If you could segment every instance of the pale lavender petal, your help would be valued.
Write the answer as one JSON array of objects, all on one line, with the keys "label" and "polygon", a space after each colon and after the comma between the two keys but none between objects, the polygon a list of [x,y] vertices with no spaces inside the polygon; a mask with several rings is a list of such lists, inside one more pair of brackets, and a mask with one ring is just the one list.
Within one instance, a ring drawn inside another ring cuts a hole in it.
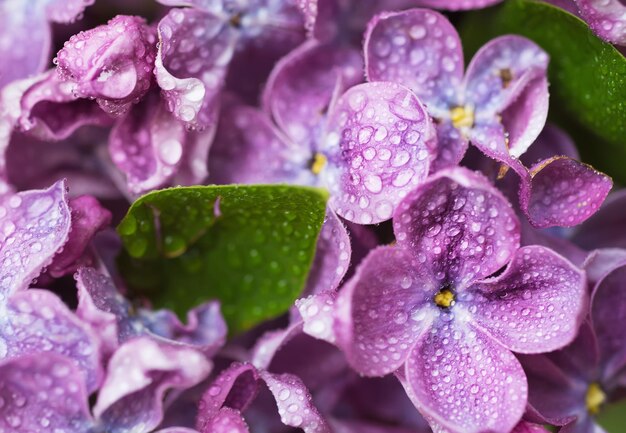
[{"label": "pale lavender petal", "polygon": [[260,371],[260,376],[265,382],[275,398],[281,420],[286,425],[302,429],[306,433],[330,433],[330,429],[326,421],[321,415],[312,402],[312,397],[304,384],[298,377],[288,374],[275,375],[266,371]]},{"label": "pale lavender petal", "polygon": [[109,146],[112,160],[125,175],[128,188],[132,194],[140,194],[165,185],[173,176],[181,162],[185,147],[187,137],[184,125],[168,112],[155,94],[151,94],[126,114],[115,126],[111,132]]},{"label": "pale lavender petal", "polygon": [[208,176],[209,163],[208,162],[210,149],[216,133],[217,125],[213,126],[200,131],[188,131],[186,135],[186,141],[184,146],[182,160],[176,172],[172,181],[172,185],[200,185],[205,184]]},{"label": "pale lavender petal", "polygon": [[359,53],[351,48],[320,43],[316,41],[308,41],[290,53],[278,62],[267,82],[263,96],[264,108],[272,117],[281,130],[296,142],[313,146],[322,133],[325,119],[337,81],[341,77],[343,85],[349,87],[362,81],[362,60]]},{"label": "pale lavender petal", "polygon": [[196,430],[188,428],[182,427],[169,427],[167,428],[158,430],[154,433],[198,433]]},{"label": "pale lavender petal", "polygon": [[333,327],[334,319],[334,314],[335,293],[320,293],[296,301],[296,306],[302,318],[303,324],[303,332],[313,337],[330,343],[334,343],[336,339]]},{"label": "pale lavender petal", "polygon": [[108,23],[72,36],[57,54],[58,70],[63,79],[76,84],[74,89],[75,95],[85,98],[95,98],[103,110],[113,115],[117,115],[126,111],[147,93],[152,83],[152,71],[156,54],[156,36],[154,30],[148,26],[144,19],[138,17],[119,15],[112,19]]},{"label": "pale lavender petal", "polygon": [[259,381],[259,374],[256,368],[252,364],[234,362],[215,379],[204,393],[199,404],[199,409],[196,421],[196,428],[200,431],[206,431],[207,427],[217,415],[222,407],[227,407],[243,412],[254,399],[258,391]]},{"label": "pale lavender petal", "polygon": [[574,0],[579,10],[580,15],[589,25],[596,34],[605,40],[618,45],[626,45],[626,21],[624,17],[626,13],[626,6],[623,1],[617,0]]},{"label": "pale lavender petal", "polygon": [[601,353],[601,357],[607,376],[610,377],[626,365],[626,338],[623,333],[616,330],[616,324],[623,323],[626,318],[626,264],[622,263],[600,280],[593,291],[591,306],[591,315],[594,328]]},{"label": "pale lavender petal", "polygon": [[90,430],[94,424],[89,412],[87,391],[79,370],[71,360],[58,354],[48,353],[43,356],[39,353],[1,361],[0,366],[0,402],[0,430],[7,433],[28,432],[62,431],[68,433],[83,433]]},{"label": "pale lavender petal", "polygon": [[426,9],[413,9],[404,12],[392,13],[386,12],[374,17],[369,24],[365,36],[364,48],[366,63],[366,73],[370,81],[393,81],[409,87],[426,104],[431,115],[438,117],[437,112],[456,105],[458,97],[457,93],[463,77],[463,54],[460,39],[452,24],[442,14]]},{"label": "pale lavender petal", "polygon": [[604,201],[613,185],[611,178],[588,165],[566,157],[555,157],[540,162],[530,169],[530,179],[527,175],[521,178],[520,203],[532,225],[536,227],[546,227],[557,226],[570,227],[580,224],[596,212]]},{"label": "pale lavender petal", "polygon": [[248,427],[244,419],[239,411],[228,407],[224,407],[219,410],[217,414],[212,420],[210,424],[207,424],[201,433],[249,433]]},{"label": "pale lavender petal", "polygon": [[326,216],[317,243],[315,257],[307,279],[307,283],[302,295],[304,296],[326,292],[334,292],[339,286],[349,267],[351,258],[351,242],[346,227],[333,211],[327,209]]},{"label": "pale lavender petal", "polygon": [[592,288],[606,275],[623,264],[626,264],[626,249],[612,248],[606,248],[592,251],[587,256],[583,266],[588,280]]},{"label": "pale lavender petal", "polygon": [[233,103],[227,105],[222,109],[219,127],[210,153],[209,164],[210,181],[218,184],[241,183],[290,183],[310,185],[315,183],[315,177],[309,166],[314,156],[313,150],[304,143],[294,143],[282,135],[272,124],[267,115],[258,109]]},{"label": "pale lavender petal", "polygon": [[428,7],[433,8],[450,10],[454,11],[459,10],[463,10],[478,9],[487,7],[500,2],[501,0],[417,0],[416,3],[423,7]]},{"label": "pale lavender petal", "polygon": [[576,230],[572,237],[573,241],[577,244],[588,250],[599,248],[613,247],[626,249],[626,213],[622,210],[626,209],[626,189],[620,189],[610,194],[599,210],[580,226]]},{"label": "pale lavender petal", "polygon": [[562,257],[548,249],[540,246],[528,246],[518,249],[507,268],[501,275],[475,284],[465,295],[467,300],[463,301],[463,296],[459,296],[459,303],[467,302],[467,307],[481,328],[487,330],[492,337],[511,350],[522,353],[539,353],[552,351],[568,345],[576,336],[580,325],[585,317],[587,304],[586,281],[584,273]]},{"label": "pale lavender petal", "polygon": [[489,157],[505,164],[519,175],[528,177],[528,171],[517,158],[511,155],[509,147],[509,141],[507,137],[507,133],[503,124],[497,120],[492,119],[486,122],[475,124],[468,132],[468,137],[473,145],[477,147],[481,152]]},{"label": "pale lavender petal", "polygon": [[100,364],[100,343],[99,339],[86,324],[76,317],[56,295],[48,291],[35,289],[31,289],[13,294],[6,305],[1,307],[0,322],[0,356],[12,358],[35,352],[55,353],[67,356],[80,372],[80,378],[86,384],[88,392],[94,391],[99,385],[102,379],[102,368]]},{"label": "pale lavender petal", "polygon": [[212,356],[225,344],[227,333],[227,327],[222,315],[219,301],[211,301],[189,310],[187,314],[187,324],[182,324],[176,314],[169,310],[161,310],[154,312],[143,310],[139,312],[140,320],[145,327],[156,336],[189,345],[199,350],[208,357]]},{"label": "pale lavender petal", "polygon": [[329,205],[336,213],[347,220],[364,224],[373,224],[390,219],[396,206],[407,193],[426,178],[433,155],[429,143],[434,137],[435,132],[429,116],[415,95],[405,87],[394,83],[377,82],[358,85],[348,90],[337,102],[329,116],[327,134],[318,150],[327,158],[328,162],[320,172],[321,183],[328,188],[331,194]]},{"label": "pale lavender petal", "polygon": [[394,231],[398,244],[413,252],[421,267],[428,269],[439,281],[440,285],[450,284],[458,291],[463,291],[472,281],[489,276],[504,266],[518,248],[520,234],[519,222],[510,204],[483,176],[462,168],[441,171],[430,177],[428,181],[410,193],[399,206],[394,215]]},{"label": "pale lavender petal", "polygon": [[530,423],[525,421],[521,421],[512,431],[511,433],[549,433],[549,431],[542,426],[537,424]]},{"label": "pale lavender petal", "polygon": [[512,104],[532,80],[545,76],[549,59],[547,53],[532,41],[521,36],[505,35],[492,40],[481,48],[473,58],[468,67],[465,78],[466,103],[473,105],[477,120],[484,118],[491,118],[495,115],[500,113]]},{"label": "pale lavender petal", "polygon": [[[114,433],[127,432],[132,429],[143,432],[149,432],[159,424],[163,416],[163,397],[169,389],[183,389],[196,385],[208,375],[212,366],[201,353],[186,346],[169,344],[144,337],[132,340],[121,346],[113,355],[109,363],[105,381],[99,392],[97,401],[93,409],[94,415],[100,419],[107,432]],[[144,427],[139,430],[137,426]]]},{"label": "pale lavender petal", "polygon": [[338,346],[343,350],[350,365],[360,373],[369,376],[381,376],[392,372],[400,367],[406,359],[412,346],[420,332],[429,324],[432,312],[428,305],[431,295],[438,287],[433,275],[427,274],[428,269],[422,266],[411,252],[398,247],[383,246],[373,250],[359,266],[355,275],[342,289],[336,302],[335,318],[335,334]]},{"label": "pale lavender petal", "polygon": [[67,241],[62,250],[54,257],[53,261],[47,268],[47,272],[52,276],[57,278],[74,272],[85,263],[89,263],[90,260],[85,256],[87,247],[95,235],[109,225],[111,221],[112,215],[110,211],[100,205],[97,199],[91,196],[81,196],[70,200],[71,218],[71,230]]},{"label": "pale lavender petal", "polygon": [[237,37],[235,31],[221,19],[209,13],[193,8],[173,9],[158,23],[158,32],[160,44],[155,65],[155,75],[167,103],[168,110],[178,119],[194,128],[214,127],[217,120],[217,111],[219,103],[219,97]]},{"label": "pale lavender petal", "polygon": [[525,409],[528,388],[525,376],[520,364],[510,351],[470,324],[456,320],[448,323],[438,320],[430,331],[424,333],[411,352],[404,371],[408,387],[417,407],[426,419],[431,419],[447,431],[458,433],[477,433],[491,430],[502,432],[510,431],[519,421]]},{"label": "pale lavender petal", "polygon": [[4,258],[0,270],[0,299],[4,299],[14,292],[27,288],[33,279],[39,275],[43,268],[51,263],[55,254],[68,240],[71,224],[71,212],[66,195],[67,193],[64,181],[60,181],[45,190],[33,190],[19,193],[5,197],[0,206],[0,255]]},{"label": "pale lavender petal", "polygon": [[430,173],[434,173],[442,169],[455,166],[460,163],[468,148],[469,141],[449,120],[445,119],[439,122],[436,126],[437,133],[436,154],[436,158],[433,162],[430,169]]}]

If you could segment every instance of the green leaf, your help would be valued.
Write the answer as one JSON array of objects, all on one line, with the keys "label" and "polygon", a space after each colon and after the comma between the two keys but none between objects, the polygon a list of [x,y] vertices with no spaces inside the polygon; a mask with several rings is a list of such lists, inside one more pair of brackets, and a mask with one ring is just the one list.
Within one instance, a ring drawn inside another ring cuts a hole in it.
[{"label": "green leaf", "polygon": [[622,400],[603,407],[596,419],[599,425],[603,427],[608,433],[620,433],[624,431],[624,427],[626,424],[626,400]]},{"label": "green leaf", "polygon": [[533,40],[550,54],[549,78],[551,87],[550,118],[571,133],[580,149],[585,160],[622,181],[626,181],[626,171],[622,168],[626,160],[626,58],[611,45],[596,37],[582,20],[547,3],[530,0],[507,0],[499,7],[471,13],[466,16],[460,28],[465,50],[469,54],[474,53],[480,46],[493,37],[504,34],[520,34]]},{"label": "green leaf", "polygon": [[243,331],[262,321],[285,312],[302,291],[313,260],[317,238],[324,218],[327,195],[326,191],[314,188],[275,185],[267,186],[238,186],[232,185],[173,188],[150,193],[136,200],[118,227],[126,252],[120,259],[120,267],[133,292],[148,296],[155,306],[170,308],[183,317],[189,309],[208,299],[219,299],[231,333]]}]

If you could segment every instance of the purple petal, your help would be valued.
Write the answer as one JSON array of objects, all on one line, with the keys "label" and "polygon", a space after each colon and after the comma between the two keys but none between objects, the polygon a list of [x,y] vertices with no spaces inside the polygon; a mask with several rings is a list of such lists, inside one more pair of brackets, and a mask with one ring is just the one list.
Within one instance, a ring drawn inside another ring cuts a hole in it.
[{"label": "purple petal", "polygon": [[228,407],[240,411],[244,411],[255,397],[258,391],[259,382],[259,374],[256,368],[250,364],[244,363],[234,363],[217,377],[203,395],[199,405],[198,415],[196,421],[196,428],[200,431],[206,431],[209,426],[217,415],[222,407]]},{"label": "purple petal", "polygon": [[543,426],[536,424],[530,423],[525,421],[521,421],[513,430],[511,433],[550,433]]},{"label": "purple petal", "polygon": [[610,194],[599,210],[586,221],[577,229],[572,237],[575,243],[588,250],[596,248],[605,248],[609,247],[622,248],[626,249],[626,215],[623,211],[626,207],[626,190],[622,189]]},{"label": "purple petal", "polygon": [[622,264],[603,277],[596,286],[592,295],[591,314],[594,329],[596,333],[602,359],[609,377],[626,365],[626,336],[621,332],[616,332],[615,324],[623,323],[626,318],[626,264]]},{"label": "purple petal", "polygon": [[438,117],[434,110],[446,110],[456,102],[458,88],[463,78],[463,54],[460,39],[455,29],[443,15],[426,9],[413,9],[408,11],[396,13],[382,13],[371,20],[365,35],[364,49],[366,62],[366,73],[370,81],[390,81],[402,84],[410,88],[427,105],[431,115]]},{"label": "purple petal", "polygon": [[250,361],[256,368],[268,370],[276,354],[292,339],[297,336],[302,334],[303,325],[301,321],[297,321],[286,328],[267,332],[257,339],[254,346],[251,351]]},{"label": "purple petal", "polygon": [[57,296],[45,290],[32,289],[13,294],[4,308],[0,322],[0,355],[11,358],[39,351],[52,352],[67,356],[81,372],[82,380],[86,383],[88,391],[96,390],[102,379],[102,371],[100,363],[99,339],[86,324],[73,314]]},{"label": "purple petal", "polygon": [[467,138],[448,120],[443,119],[436,125],[437,135],[436,151],[437,155],[430,168],[430,173],[434,173],[442,169],[458,165],[461,161],[467,150],[469,142]]},{"label": "purple petal", "polygon": [[209,164],[210,181],[217,184],[240,183],[291,183],[307,185],[315,184],[315,176],[309,168],[310,162],[314,155],[312,149],[303,143],[294,143],[278,132],[266,115],[258,109],[236,104],[229,104],[223,108],[216,137],[210,153]]},{"label": "purple petal", "polygon": [[580,160],[580,156],[574,142],[570,136],[561,129],[552,124],[547,124],[530,148],[520,157],[521,161],[527,166],[533,166],[538,162],[556,156],[566,156],[572,159]]},{"label": "purple petal", "polygon": [[626,24],[623,17],[626,13],[626,7],[622,1],[618,0],[574,0],[579,10],[580,15],[589,25],[594,32],[603,39],[609,42],[619,45],[626,45]]},{"label": "purple petal", "polygon": [[80,371],[69,359],[54,353],[46,353],[44,357],[40,354],[30,354],[23,357],[4,360],[0,363],[0,399],[3,403],[0,407],[0,430],[7,432],[28,432],[61,431],[68,433],[82,433],[91,429],[94,423],[89,413],[88,394]]},{"label": "purple petal", "polygon": [[450,10],[454,11],[459,10],[466,10],[484,8],[500,2],[501,0],[418,0],[417,2],[420,6],[433,8]]},{"label": "purple petal", "polygon": [[323,129],[324,121],[339,76],[346,88],[361,82],[362,60],[358,52],[348,47],[321,44],[315,41],[309,41],[290,53],[278,62],[268,80],[263,97],[265,110],[270,113],[276,123],[293,141],[311,146],[318,140]]},{"label": "purple petal", "polygon": [[132,194],[140,194],[164,185],[171,179],[180,163],[184,152],[187,136],[183,124],[173,117],[158,100],[156,95],[152,94],[124,116],[115,126],[111,132],[109,146],[112,160],[126,176],[128,188]]},{"label": "purple petal", "polygon": [[334,333],[333,326],[334,317],[333,310],[335,299],[334,293],[319,293],[321,294],[312,295],[306,298],[297,300],[296,305],[304,323],[303,328],[303,332],[315,338],[326,341],[330,343],[334,343],[336,338]]},{"label": "purple petal", "polygon": [[449,283],[461,292],[470,282],[489,276],[504,266],[518,248],[520,235],[519,222],[511,206],[497,190],[481,175],[462,168],[439,171],[425,183],[410,193],[394,213],[394,231],[399,245],[413,252],[422,268],[426,268],[443,284]]},{"label": "purple petal", "polygon": [[212,356],[225,344],[227,333],[227,327],[222,315],[219,301],[211,301],[189,310],[187,314],[187,324],[183,325],[174,312],[167,310],[162,310],[151,312],[144,310],[140,311],[141,320],[144,326],[156,336],[189,345],[201,351],[208,357]]},{"label": "purple petal", "polygon": [[533,228],[528,221],[522,219],[522,234],[521,241],[522,245],[541,245],[561,255],[578,267],[582,267],[589,253],[574,244],[568,239],[560,236],[560,233],[552,233],[546,230]]},{"label": "purple petal", "polygon": [[407,250],[397,247],[384,246],[373,250],[361,263],[354,277],[343,287],[336,302],[335,332],[338,346],[342,348],[348,361],[359,373],[369,376],[381,376],[392,372],[401,366],[407,358],[412,345],[428,323],[426,305],[430,300],[430,292],[437,286],[433,276],[426,273],[427,269],[420,265],[415,257]]},{"label": "purple petal", "polygon": [[217,119],[218,96],[223,86],[226,72],[233,53],[236,37],[234,30],[223,21],[212,14],[191,8],[173,9],[159,22],[158,31],[160,45],[155,66],[155,74],[159,85],[167,102],[168,109],[177,118],[191,127],[214,127]]},{"label": "purple petal", "polygon": [[506,347],[516,352],[527,353],[541,353],[555,350],[568,344],[575,338],[586,312],[587,301],[586,292],[586,280],[583,272],[559,255],[541,246],[528,246],[519,249],[504,272],[499,276],[476,284],[468,293],[469,310],[483,329],[487,330],[493,338]]},{"label": "purple petal", "polygon": [[89,244],[94,236],[109,225],[111,221],[112,215],[110,211],[101,206],[97,199],[91,196],[82,196],[70,200],[70,207],[72,215],[71,229],[68,240],[61,251],[55,256],[53,261],[47,269],[51,276],[57,278],[75,272],[80,265],[86,260],[83,256]]},{"label": "purple petal", "polygon": [[137,102],[147,93],[152,81],[152,71],[156,54],[156,37],[152,28],[148,26],[143,18],[120,15],[112,19],[108,23],[72,36],[57,54],[58,70],[64,79],[76,84],[75,93],[84,98],[95,98],[104,111],[116,115],[125,112],[132,104]]},{"label": "purple petal", "polygon": [[0,51],[0,56],[3,60],[0,66],[0,89],[10,82],[19,79],[28,77],[41,72],[45,69],[49,62],[51,39],[50,21],[65,23],[73,21],[80,15],[87,6],[93,4],[95,0],[51,0],[39,1],[5,0],[0,5],[0,25],[3,41]]},{"label": "purple petal", "polygon": [[239,411],[228,407],[224,407],[219,410],[217,414],[212,420],[210,424],[207,424],[201,433],[249,433],[248,427],[244,419]]},{"label": "purple petal", "polygon": [[589,283],[593,287],[606,275],[626,262],[626,250],[620,249],[607,248],[605,249],[595,250],[588,254],[583,266]]},{"label": "purple petal", "polygon": [[306,433],[330,433],[330,428],[315,406],[313,405],[311,396],[305,385],[298,377],[288,374],[275,375],[265,371],[261,371],[260,376],[266,383],[270,391],[274,396],[282,422],[286,425],[302,429]]},{"label": "purple petal", "polygon": [[477,119],[490,117],[501,112],[511,105],[533,79],[545,76],[549,59],[547,54],[535,43],[521,36],[507,35],[494,39],[482,47],[476,54],[468,66],[465,78],[466,94],[467,101],[473,105],[475,110]]},{"label": "purple petal", "polygon": [[116,351],[110,360],[106,379],[99,392],[97,401],[93,409],[94,415],[100,419],[107,431],[112,433],[125,432],[141,425],[144,431],[150,431],[159,424],[163,416],[163,397],[169,389],[184,389],[195,385],[205,378],[211,370],[211,365],[202,354],[188,347],[161,342],[148,338],[139,338],[127,342]]},{"label": "purple petal", "polygon": [[331,194],[329,205],[336,213],[350,221],[366,224],[374,224],[390,219],[396,206],[407,193],[426,178],[432,156],[429,142],[434,138],[435,131],[428,115],[415,95],[405,87],[392,83],[377,82],[358,85],[348,90],[337,102],[329,117],[327,128],[328,133],[318,150],[327,157],[328,163],[320,173],[321,181],[329,190]]},{"label": "purple petal", "polygon": [[607,196],[613,185],[611,178],[588,165],[565,157],[555,157],[540,162],[530,169],[530,180],[526,175],[521,179],[520,203],[532,225],[536,227],[545,227],[558,226],[569,227],[577,225],[583,222],[597,211]]},{"label": "purple petal", "polygon": [[43,268],[50,264],[55,254],[68,240],[71,223],[70,209],[67,201],[65,184],[62,180],[45,190],[31,190],[6,197],[0,206],[0,226],[2,231],[0,237],[0,252],[4,260],[0,272],[0,299],[7,297],[12,293],[27,288],[33,279],[37,277]]},{"label": "purple petal", "polygon": [[201,131],[191,131],[187,132],[182,159],[173,179],[172,184],[177,185],[197,185],[206,184],[206,180],[208,176],[208,162],[209,152],[215,136],[217,125],[213,128],[207,128]]},{"label": "purple petal", "polygon": [[405,368],[406,379],[415,403],[422,414],[428,419],[432,419],[448,431],[459,433],[476,433],[490,430],[503,432],[511,430],[520,419],[525,409],[527,394],[527,383],[521,366],[511,352],[471,325],[457,320],[448,323],[438,319],[431,331],[423,334],[412,351]]},{"label": "purple petal", "polygon": [[326,215],[317,243],[315,256],[313,264],[308,276],[306,287],[303,293],[304,296],[326,292],[334,292],[339,286],[349,267],[351,258],[351,247],[350,238],[346,228],[334,212],[327,210]]}]

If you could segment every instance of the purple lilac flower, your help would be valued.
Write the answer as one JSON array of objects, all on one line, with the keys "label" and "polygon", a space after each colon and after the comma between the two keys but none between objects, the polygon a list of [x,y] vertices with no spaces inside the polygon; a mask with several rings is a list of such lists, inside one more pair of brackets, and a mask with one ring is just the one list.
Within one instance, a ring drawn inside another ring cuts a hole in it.
[{"label": "purple lilac flower", "polygon": [[598,36],[604,40],[617,45],[626,45],[626,7],[622,0],[568,0],[573,3],[573,7],[581,18],[588,23],[590,27]]},{"label": "purple lilac flower", "polygon": [[597,282],[593,288],[589,317],[575,341],[563,349],[549,354],[532,356],[523,356],[521,360],[528,377],[530,386],[529,399],[533,414],[539,422],[547,422],[564,427],[559,431],[571,433],[595,432],[603,431],[595,422],[595,417],[603,408],[605,404],[618,397],[626,384],[623,379],[626,357],[624,337],[623,333],[615,331],[615,325],[624,322],[624,305],[626,300],[624,286],[626,279],[626,250],[607,250],[595,252],[587,263],[586,268],[593,281]]},{"label": "purple lilac flower", "polygon": [[149,433],[159,425],[163,415],[162,402],[165,392],[171,389],[183,389],[197,384],[210,372],[211,364],[198,352],[190,348],[157,341],[144,337],[121,346],[114,354],[109,363],[106,377],[98,394],[98,398],[91,415],[88,404],[88,389],[80,372],[70,358],[53,353],[33,353],[0,362],[0,370],[3,380],[0,386],[0,397],[4,403],[0,408],[0,428],[6,431],[63,431],[69,433],[81,433],[93,431]]},{"label": "purple lilac flower", "polygon": [[[488,428],[498,431],[510,431],[519,420],[526,405],[527,385],[522,368],[511,352],[540,353],[563,347],[575,338],[585,304],[584,274],[559,255],[541,246],[519,247],[519,223],[510,205],[483,177],[459,168],[440,172],[409,194],[393,215],[397,245],[376,248],[362,263],[354,276],[339,293],[335,308],[335,337],[351,365],[360,373],[370,376],[381,376],[396,371],[409,396],[431,425],[457,432],[478,432]],[[504,265],[506,270],[494,276]]]}]

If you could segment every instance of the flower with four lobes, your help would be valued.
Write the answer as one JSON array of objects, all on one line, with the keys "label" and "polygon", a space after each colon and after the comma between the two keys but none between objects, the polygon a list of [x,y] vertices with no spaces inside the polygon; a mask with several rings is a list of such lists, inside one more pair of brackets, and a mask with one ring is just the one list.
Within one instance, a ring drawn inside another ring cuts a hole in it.
[{"label": "flower with four lobes", "polygon": [[452,24],[441,14],[427,9],[414,9],[403,12],[393,13],[386,12],[376,16],[371,20],[365,35],[364,49],[367,75],[370,81],[384,80],[401,83],[415,92],[437,123],[438,154],[434,169],[457,165],[465,154],[469,141],[488,156],[509,165],[519,165],[517,159],[534,141],[545,124],[548,108],[548,84],[546,74],[549,57],[541,48],[526,38],[510,35],[494,39],[481,48],[471,61],[464,76],[463,53],[459,36]]},{"label": "flower with four lobes", "polygon": [[591,280],[595,274],[600,278],[593,288],[589,316],[575,341],[561,350],[543,355],[525,356],[520,358],[529,380],[529,398],[530,412],[538,422],[564,426],[559,431],[565,433],[597,433],[605,431],[595,422],[595,416],[599,414],[607,403],[622,396],[625,388],[626,348],[626,336],[619,328],[626,318],[626,250],[609,249],[592,252],[584,266]]},{"label": "flower with four lobes", "polygon": [[441,170],[410,193],[400,204],[393,217],[396,245],[378,247],[369,254],[340,292],[336,301],[334,329],[337,344],[344,352],[351,366],[363,375],[380,376],[395,372],[415,405],[435,430],[462,433],[494,432],[507,433],[518,423],[526,407],[528,387],[522,367],[512,353],[543,353],[563,347],[574,339],[583,316],[586,298],[584,273],[561,256],[542,246],[519,247],[520,224],[511,206],[484,177],[462,168]]}]

